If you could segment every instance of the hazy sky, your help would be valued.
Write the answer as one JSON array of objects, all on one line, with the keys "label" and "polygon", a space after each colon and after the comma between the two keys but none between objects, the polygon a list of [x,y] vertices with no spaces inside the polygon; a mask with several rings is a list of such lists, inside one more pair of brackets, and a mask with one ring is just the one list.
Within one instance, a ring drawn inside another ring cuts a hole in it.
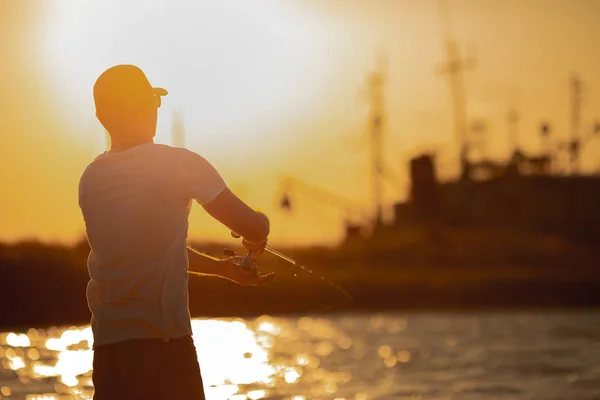
[{"label": "hazy sky", "polygon": [[[77,203],[78,178],[87,164],[106,147],[103,130],[95,118],[91,92],[95,78],[113,64],[133,63],[145,70],[152,83],[170,90],[161,107],[157,142],[169,143],[171,111],[184,111],[188,147],[204,155],[218,167],[232,188],[253,205],[266,211],[273,219],[273,242],[303,242],[338,239],[344,213],[296,190],[297,214],[289,217],[276,209],[279,180],[284,175],[293,175],[366,205],[369,198],[368,152],[364,131],[368,106],[363,95],[366,75],[376,66],[377,52],[386,52],[390,77],[386,88],[388,120],[386,143],[388,162],[402,179],[399,187],[386,187],[389,204],[406,193],[406,159],[422,150],[439,150],[443,176],[456,172],[456,151],[453,139],[449,85],[435,70],[444,60],[445,49],[441,34],[437,0],[340,1],[310,0],[233,1],[129,0],[100,1],[54,0],[26,1],[0,0],[0,180],[0,241],[36,236],[44,240],[71,241],[83,236],[83,223]],[[476,66],[464,76],[469,116],[488,121],[488,153],[499,158],[508,156],[506,113],[513,105],[520,111],[520,144],[532,153],[539,150],[538,124],[545,119],[551,121],[557,136],[567,136],[569,125],[569,81],[571,72],[578,71],[585,85],[582,124],[586,131],[600,114],[600,56],[596,42],[600,34],[600,2],[593,0],[447,0],[452,34],[467,54],[476,59]],[[203,215],[199,206],[193,210],[190,228],[191,238],[220,237],[228,232]],[[585,149],[583,166],[588,170],[600,170],[599,139]]]}]

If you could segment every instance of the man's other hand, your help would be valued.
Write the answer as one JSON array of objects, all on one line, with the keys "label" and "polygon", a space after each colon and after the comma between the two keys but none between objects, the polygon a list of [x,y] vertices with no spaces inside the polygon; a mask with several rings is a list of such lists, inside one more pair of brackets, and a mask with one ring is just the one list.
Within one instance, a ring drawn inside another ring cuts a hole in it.
[{"label": "man's other hand", "polygon": [[221,268],[220,275],[225,278],[243,286],[257,286],[270,281],[277,276],[273,272],[264,274],[257,270],[257,274],[248,274],[238,265],[233,262],[234,258],[228,258],[230,259],[223,260]]}]

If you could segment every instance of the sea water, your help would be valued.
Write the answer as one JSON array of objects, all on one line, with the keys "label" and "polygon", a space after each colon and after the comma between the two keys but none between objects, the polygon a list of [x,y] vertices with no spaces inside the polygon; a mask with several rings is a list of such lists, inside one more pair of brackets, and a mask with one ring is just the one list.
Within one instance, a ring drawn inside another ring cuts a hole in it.
[{"label": "sea water", "polygon": [[[600,310],[553,312],[399,313],[313,315],[294,317],[263,316],[253,319],[227,318],[193,320],[193,331],[208,400],[284,399],[289,400],[359,400],[392,399],[396,400],[487,399],[600,399]],[[91,375],[93,353],[91,349],[92,335],[89,326],[33,328],[22,332],[0,332],[0,398],[5,399],[90,399],[93,394]]]}]

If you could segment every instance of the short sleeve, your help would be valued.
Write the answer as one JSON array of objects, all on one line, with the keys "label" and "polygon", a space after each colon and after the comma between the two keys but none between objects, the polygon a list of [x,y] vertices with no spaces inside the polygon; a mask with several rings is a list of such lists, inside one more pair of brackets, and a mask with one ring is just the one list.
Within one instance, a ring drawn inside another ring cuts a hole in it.
[{"label": "short sleeve", "polygon": [[185,197],[189,199],[195,199],[199,204],[204,205],[209,203],[217,197],[227,186],[224,180],[218,172],[205,158],[194,152],[186,149],[181,149],[179,169],[179,179],[180,187]]}]

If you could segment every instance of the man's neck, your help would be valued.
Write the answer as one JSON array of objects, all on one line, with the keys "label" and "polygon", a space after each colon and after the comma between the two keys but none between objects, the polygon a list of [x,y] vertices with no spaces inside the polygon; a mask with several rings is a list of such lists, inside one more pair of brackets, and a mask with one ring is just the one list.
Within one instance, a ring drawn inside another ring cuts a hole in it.
[{"label": "man's neck", "polygon": [[150,138],[145,140],[125,141],[112,141],[111,143],[111,147],[110,151],[122,151],[143,144],[150,143],[154,143],[152,138]]}]

